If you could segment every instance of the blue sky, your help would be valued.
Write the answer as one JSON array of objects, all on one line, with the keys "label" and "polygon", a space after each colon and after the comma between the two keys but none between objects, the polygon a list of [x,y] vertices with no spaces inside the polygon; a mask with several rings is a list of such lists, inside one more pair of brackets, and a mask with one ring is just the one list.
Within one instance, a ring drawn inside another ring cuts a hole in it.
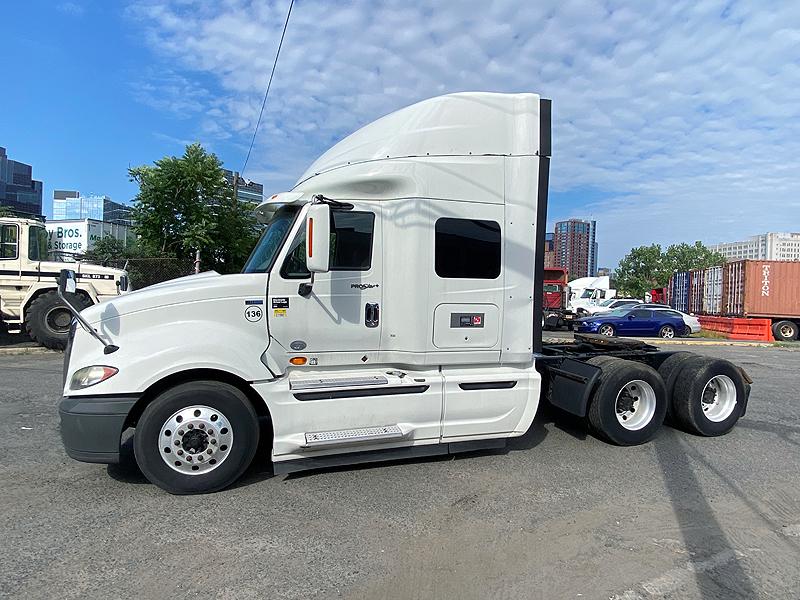
[{"label": "blue sky", "polygon": [[[577,216],[597,219],[601,265],[613,265],[632,245],[701,240],[711,243],[771,230],[800,230],[800,12],[793,2],[652,1],[646,2],[467,0],[446,3],[433,0],[297,0],[270,99],[246,176],[274,191],[287,190],[311,161],[333,142],[376,117],[429,96],[461,90],[534,91],[554,100],[554,143],[549,220]],[[185,143],[197,140],[219,155],[228,168],[239,169],[246,154],[289,0],[250,2],[245,0],[31,1],[4,4],[0,49],[4,66],[0,102],[0,142],[14,159],[34,164],[34,176],[45,182],[45,213],[54,188],[78,189],[128,202],[137,191],[126,175],[128,165],[147,164],[166,154],[180,154]]]}]

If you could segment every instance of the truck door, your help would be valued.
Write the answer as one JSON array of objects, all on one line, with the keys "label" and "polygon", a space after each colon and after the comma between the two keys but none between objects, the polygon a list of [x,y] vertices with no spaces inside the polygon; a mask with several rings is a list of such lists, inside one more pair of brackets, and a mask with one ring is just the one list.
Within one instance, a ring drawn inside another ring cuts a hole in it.
[{"label": "truck door", "polygon": [[[305,266],[305,227],[303,223],[291,242],[284,260],[270,275],[267,305],[270,336],[289,352],[300,352],[307,355],[326,353],[359,353],[358,359],[365,354],[379,351],[382,314],[382,252],[375,248],[375,240],[380,239],[381,223],[380,208],[374,204],[356,203],[351,210],[335,209],[331,210],[331,255],[329,272],[316,274],[311,292],[306,296],[300,295],[301,284],[311,284],[311,275]],[[323,364],[336,364],[327,359]],[[359,364],[357,360],[348,361],[352,364]]]},{"label": "truck door", "polygon": [[27,290],[24,285],[22,290],[16,289],[21,286],[21,262],[19,238],[19,226],[14,223],[0,223],[0,300],[5,318],[19,319],[19,305]]}]

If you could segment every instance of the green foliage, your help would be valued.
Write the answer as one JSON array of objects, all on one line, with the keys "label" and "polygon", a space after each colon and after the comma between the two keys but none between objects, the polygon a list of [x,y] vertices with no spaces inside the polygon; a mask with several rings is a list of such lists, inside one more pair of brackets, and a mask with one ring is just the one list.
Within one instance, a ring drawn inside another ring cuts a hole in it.
[{"label": "green foliage", "polygon": [[713,252],[698,241],[692,245],[685,243],[669,246],[664,252],[658,244],[633,248],[619,263],[614,275],[618,295],[623,295],[641,298],[651,289],[664,287],[668,284],[670,276],[675,272],[709,267],[724,264],[725,260],[723,255]]},{"label": "green foliage", "polygon": [[207,153],[200,144],[188,145],[182,157],[165,157],[155,162],[153,166],[142,166],[129,169],[131,179],[139,184],[140,190],[134,201],[133,218],[137,225],[136,231],[143,250],[150,254],[156,253],[184,259],[193,259],[196,250],[200,250],[202,269],[214,269],[221,272],[239,272],[257,239],[257,227],[252,204],[239,201],[224,179],[222,165],[216,155]]},{"label": "green foliage", "polygon": [[85,253],[84,258],[89,261],[101,263],[114,260],[123,260],[133,258],[137,258],[142,255],[141,250],[135,239],[128,239],[126,243],[110,235],[106,235],[101,239],[95,242],[93,248]]},{"label": "green foliage", "polygon": [[14,212],[8,207],[4,206],[0,206],[0,217],[14,217],[16,216]]}]

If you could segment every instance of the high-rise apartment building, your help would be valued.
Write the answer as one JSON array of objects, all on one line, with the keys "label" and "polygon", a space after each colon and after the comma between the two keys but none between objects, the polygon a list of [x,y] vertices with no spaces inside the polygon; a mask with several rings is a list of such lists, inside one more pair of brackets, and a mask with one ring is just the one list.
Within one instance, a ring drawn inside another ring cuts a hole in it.
[{"label": "high-rise apartment building", "polygon": [[709,246],[711,250],[723,254],[728,261],[745,259],[768,260],[800,260],[800,233],[785,233],[772,232],[753,236],[741,241],[722,243]]},{"label": "high-rise apartment building", "polygon": [[78,220],[91,219],[128,226],[132,225],[131,216],[131,207],[111,200],[108,196],[98,195],[82,196],[79,191],[65,190],[53,190],[53,220]]},{"label": "high-rise apartment building", "polygon": [[596,239],[596,221],[590,221],[578,219],[556,222],[553,240],[554,266],[566,268],[570,279],[596,275],[598,246]]},{"label": "high-rise apartment building", "polygon": [[257,204],[263,202],[263,185],[246,179],[225,168],[224,176],[229,185],[233,187],[235,176],[238,176],[237,187],[237,198],[241,201]]},{"label": "high-rise apartment building", "polygon": [[0,206],[6,207],[20,216],[41,217],[42,213],[42,182],[32,179],[32,166],[21,162],[9,159],[5,147],[0,147]]}]

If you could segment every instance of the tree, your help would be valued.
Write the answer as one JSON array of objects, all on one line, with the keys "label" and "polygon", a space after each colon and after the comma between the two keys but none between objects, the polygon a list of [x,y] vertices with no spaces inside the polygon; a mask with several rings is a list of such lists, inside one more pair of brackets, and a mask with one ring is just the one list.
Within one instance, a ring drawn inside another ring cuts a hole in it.
[{"label": "tree", "polygon": [[661,287],[664,280],[669,278],[669,273],[664,263],[664,255],[660,245],[655,244],[648,246],[642,246],[634,248],[620,261],[615,272],[615,284],[619,293],[628,296],[643,298],[645,293],[653,288]]},{"label": "tree", "polygon": [[698,241],[692,245],[685,243],[670,245],[663,253],[660,245],[642,246],[633,249],[620,261],[615,273],[615,285],[621,294],[642,298],[650,289],[666,287],[673,272],[699,269],[724,264],[725,258],[722,254],[713,252]]},{"label": "tree", "polygon": [[129,238],[126,243],[110,235],[107,235],[94,243],[93,247],[84,254],[84,258],[90,261],[103,263],[112,260],[122,260],[140,257],[141,253],[139,246],[135,240]]},{"label": "tree", "polygon": [[164,157],[150,166],[141,166],[128,169],[131,180],[138,183],[140,189],[134,201],[133,217],[142,248],[146,251],[186,259],[193,259],[196,250],[200,250],[202,266],[224,272],[236,272],[240,269],[257,239],[257,229],[252,204],[238,200],[224,178],[222,166],[216,155],[207,153],[200,144],[188,145],[182,157]]},{"label": "tree", "polygon": [[0,206],[0,217],[14,217],[16,216],[14,212],[9,208],[4,206]]}]

